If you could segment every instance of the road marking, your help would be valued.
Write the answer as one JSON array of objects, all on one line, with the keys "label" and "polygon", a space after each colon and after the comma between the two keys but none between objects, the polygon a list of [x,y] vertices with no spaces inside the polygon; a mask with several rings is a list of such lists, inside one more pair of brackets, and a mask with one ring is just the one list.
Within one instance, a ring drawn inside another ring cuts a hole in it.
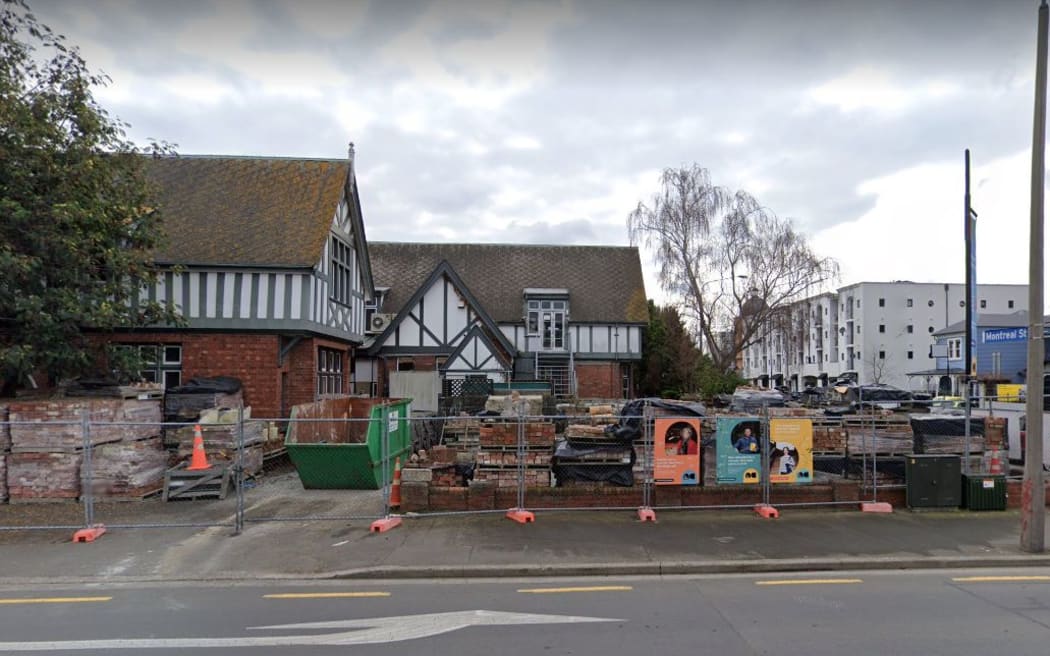
[{"label": "road marking", "polygon": [[765,586],[799,585],[854,584],[864,583],[862,579],[844,579],[792,579],[776,580],[756,581],[754,585]]},{"label": "road marking", "polygon": [[340,592],[318,593],[282,593],[262,595],[266,599],[313,599],[336,598],[365,598],[388,597],[392,594],[388,592],[380,592]]},{"label": "road marking", "polygon": [[71,603],[105,602],[112,600],[112,596],[105,596],[103,597],[62,597],[40,598],[14,598],[0,599],[0,604],[48,604]]},{"label": "road marking", "polygon": [[622,591],[630,591],[634,588],[630,586],[594,586],[590,587],[574,587],[522,589],[516,590],[520,593],[540,594],[557,593],[597,592]]},{"label": "road marking", "polygon": [[337,547],[342,546],[349,543],[349,540],[343,540],[332,545],[332,547]]},{"label": "road marking", "polygon": [[446,633],[473,626],[561,624],[591,622],[624,622],[620,619],[577,616],[550,615],[475,610],[466,611],[406,616],[252,627],[248,630],[292,630],[345,629],[337,633],[216,638],[109,639],[91,640],[17,642],[0,642],[0,652],[79,650],[225,648],[250,647],[378,644],[422,638]]},{"label": "road marking", "polygon": [[1035,581],[1050,581],[1050,576],[976,576],[972,577],[960,577],[952,578],[952,582],[1012,582]]}]

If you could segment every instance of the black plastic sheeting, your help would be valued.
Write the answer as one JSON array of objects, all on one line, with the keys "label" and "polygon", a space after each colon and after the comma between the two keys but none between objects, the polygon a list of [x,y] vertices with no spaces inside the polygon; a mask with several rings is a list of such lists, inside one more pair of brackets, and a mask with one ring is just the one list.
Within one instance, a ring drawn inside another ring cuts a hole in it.
[{"label": "black plastic sheeting", "polygon": [[192,394],[235,393],[242,389],[242,384],[240,379],[234,377],[222,376],[208,378],[204,377],[191,378],[182,385],[172,388],[168,388],[167,392],[173,394]]},{"label": "black plastic sheeting", "polygon": [[[930,416],[912,416],[910,421],[913,434],[917,439],[921,436],[958,437],[965,437],[965,416],[928,415]],[[970,435],[984,436],[984,417],[971,417]]]},{"label": "black plastic sheeting", "polygon": [[660,399],[656,398],[644,398],[630,401],[621,408],[619,423],[606,426],[605,433],[616,441],[630,443],[643,437],[643,415],[646,405],[666,411],[668,416],[683,417],[705,417],[706,409],[702,403]]},{"label": "black plastic sheeting", "polygon": [[[628,487],[634,485],[633,466],[636,460],[636,454],[633,448],[627,448],[622,445],[585,445],[578,443],[571,443],[567,440],[558,440],[555,444],[555,448],[552,460],[552,470],[558,482],[572,480],[576,481],[607,482],[619,486]],[[619,459],[628,452],[631,459],[627,463],[617,462],[580,462],[564,463],[563,459],[576,460],[597,455],[605,455],[613,459]]]},{"label": "black plastic sheeting", "polygon": [[860,385],[862,386],[851,387],[849,393],[850,397],[854,400],[865,402],[897,402],[912,401],[912,392],[887,385]]}]

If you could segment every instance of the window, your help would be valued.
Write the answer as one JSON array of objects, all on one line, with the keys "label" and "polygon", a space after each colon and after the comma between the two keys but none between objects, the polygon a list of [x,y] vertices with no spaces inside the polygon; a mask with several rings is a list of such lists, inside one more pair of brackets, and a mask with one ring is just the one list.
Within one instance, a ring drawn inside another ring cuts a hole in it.
[{"label": "window", "polygon": [[985,299],[981,299],[983,300],[980,300],[980,307],[981,309],[985,309],[987,306],[987,302]]},{"label": "window", "polygon": [[353,284],[354,250],[338,239],[332,238],[331,274],[330,279],[330,299],[336,302],[348,306],[352,304],[353,292]]},{"label": "window", "polygon": [[878,354],[878,358],[883,361],[886,357],[885,351],[884,350],[880,350]]},{"label": "window", "polygon": [[1008,300],[1008,307],[1009,309],[1013,309],[1014,307],[1014,301],[1012,300]]},{"label": "window", "polygon": [[952,338],[947,341],[948,349],[948,360],[958,360],[962,358],[962,351],[961,347],[962,343],[962,338]]},{"label": "window", "polygon": [[906,307],[913,307],[913,300],[912,298],[908,298],[907,300],[906,298]]},{"label": "window", "polygon": [[885,324],[880,324],[879,327],[879,331],[880,333],[884,333],[886,332],[886,328]]},{"label": "window", "polygon": [[885,307],[885,298],[879,298],[878,302],[878,306],[881,307]]},{"label": "window", "polygon": [[907,354],[907,359],[911,360],[914,359],[914,352],[912,351],[908,351]]},{"label": "window", "polygon": [[965,307],[966,303],[965,300],[960,300],[959,303],[959,307]]},{"label": "window", "polygon": [[932,300],[928,300],[928,307],[933,307],[934,305],[934,301],[931,299]]},{"label": "window", "polygon": [[[540,350],[564,349],[565,345],[564,339],[568,312],[568,301],[552,299],[533,299],[527,301],[527,329],[529,337],[539,337]],[[532,345],[537,344],[533,340]]]},{"label": "window", "polygon": [[934,332],[934,328],[933,326],[929,326],[928,329],[928,333],[932,333],[931,334]]},{"label": "window", "polygon": [[138,374],[139,379],[147,382],[160,384],[165,388],[181,386],[182,362],[182,345],[168,344],[158,345],[154,344],[140,345],[125,344],[116,346],[120,349],[133,350],[137,348],[140,367]]},{"label": "window", "polygon": [[317,382],[317,392],[319,396],[343,394],[343,352],[334,349],[318,347]]},{"label": "window", "polygon": [[907,324],[906,331],[907,333],[912,334],[914,331],[914,326],[910,324],[908,326]]},{"label": "window", "polygon": [[861,327],[859,324],[857,327],[857,333],[858,335],[861,334]]}]

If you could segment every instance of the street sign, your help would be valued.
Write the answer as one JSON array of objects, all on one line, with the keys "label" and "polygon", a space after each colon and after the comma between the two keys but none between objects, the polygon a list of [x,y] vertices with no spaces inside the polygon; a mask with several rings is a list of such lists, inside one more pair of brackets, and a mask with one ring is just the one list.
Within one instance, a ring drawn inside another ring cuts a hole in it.
[{"label": "street sign", "polygon": [[982,331],[982,342],[991,344],[1011,342],[1026,341],[1028,337],[1028,329],[1025,327],[1017,327],[1015,328],[1005,328],[989,329]]}]

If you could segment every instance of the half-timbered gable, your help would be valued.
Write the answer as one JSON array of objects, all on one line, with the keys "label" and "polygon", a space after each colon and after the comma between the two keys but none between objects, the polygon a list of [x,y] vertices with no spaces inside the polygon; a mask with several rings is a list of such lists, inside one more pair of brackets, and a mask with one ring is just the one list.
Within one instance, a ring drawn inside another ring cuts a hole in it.
[{"label": "half-timbered gable", "polygon": [[153,257],[163,271],[155,285],[143,290],[142,297],[171,304],[185,320],[182,326],[120,334],[112,339],[123,343],[167,347],[180,354],[180,374],[166,379],[174,381],[200,376],[230,375],[242,378],[249,403],[256,404],[256,416],[283,416],[290,406],[325,395],[350,392],[354,349],[365,340],[365,307],[375,295],[351,150],[347,160],[206,156],[152,157],[146,164],[147,176],[156,189],[165,238]]},{"label": "half-timbered gable", "polygon": [[[481,361],[468,357],[453,365],[450,360],[453,353],[470,355],[471,328],[478,326],[499,351],[506,353],[511,375],[516,380],[549,379],[557,395],[606,396],[619,397],[630,393],[630,369],[641,358],[643,332],[649,318],[638,250],[624,247],[481,244],[434,244],[374,242],[369,246],[377,284],[387,289],[379,314],[393,319],[372,342],[367,352],[376,358],[373,368],[378,382],[384,367],[390,371],[437,370],[446,376],[481,373]],[[467,291],[457,297],[456,290]]]},{"label": "half-timbered gable", "polygon": [[474,326],[463,338],[457,347],[439,369],[446,377],[457,378],[480,374],[498,382],[505,382],[508,374],[512,369],[512,365],[504,350],[498,346],[480,326]]}]

